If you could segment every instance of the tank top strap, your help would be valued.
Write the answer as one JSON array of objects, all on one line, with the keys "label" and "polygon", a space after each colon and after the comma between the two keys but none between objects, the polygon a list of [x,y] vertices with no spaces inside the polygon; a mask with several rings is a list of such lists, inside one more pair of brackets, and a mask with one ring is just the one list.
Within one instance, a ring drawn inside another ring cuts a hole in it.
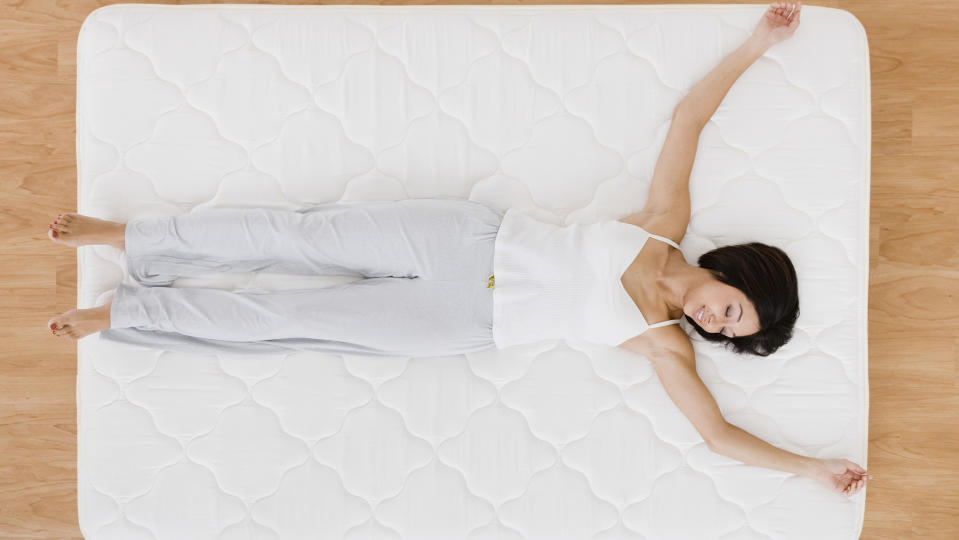
[{"label": "tank top strap", "polygon": [[669,320],[649,325],[648,324],[648,328],[655,328],[669,325],[673,324],[677,324],[681,322],[681,319],[677,319],[675,320]]},{"label": "tank top strap", "polygon": [[654,238],[660,241],[671,245],[678,250],[682,250],[677,243],[663,236],[658,235],[646,232],[650,236],[648,237]]}]

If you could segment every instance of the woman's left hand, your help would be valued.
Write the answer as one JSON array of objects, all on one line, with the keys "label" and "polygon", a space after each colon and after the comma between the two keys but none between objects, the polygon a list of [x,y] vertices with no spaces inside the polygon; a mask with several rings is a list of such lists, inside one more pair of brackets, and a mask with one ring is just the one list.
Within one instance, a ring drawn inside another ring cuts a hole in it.
[{"label": "woman's left hand", "polygon": [[845,495],[853,495],[863,488],[872,477],[866,470],[854,462],[844,459],[815,459],[816,466],[813,473],[810,477],[824,484],[832,491]]},{"label": "woman's left hand", "polygon": [[753,34],[754,38],[758,40],[767,48],[792,36],[799,24],[802,2],[794,3],[777,2],[770,5],[760,20]]}]

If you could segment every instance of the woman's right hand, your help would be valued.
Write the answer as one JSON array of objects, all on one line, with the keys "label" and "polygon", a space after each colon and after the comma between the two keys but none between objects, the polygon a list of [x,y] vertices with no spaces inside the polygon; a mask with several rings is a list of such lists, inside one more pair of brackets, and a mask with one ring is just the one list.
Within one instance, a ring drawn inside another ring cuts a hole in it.
[{"label": "woman's right hand", "polygon": [[795,4],[780,2],[771,4],[760,20],[754,32],[752,37],[767,48],[792,36],[799,24],[802,5],[801,1]]},{"label": "woman's right hand", "polygon": [[845,459],[820,459],[816,458],[813,473],[809,476],[825,485],[832,491],[845,495],[853,495],[863,488],[872,477],[864,468],[853,462]]}]

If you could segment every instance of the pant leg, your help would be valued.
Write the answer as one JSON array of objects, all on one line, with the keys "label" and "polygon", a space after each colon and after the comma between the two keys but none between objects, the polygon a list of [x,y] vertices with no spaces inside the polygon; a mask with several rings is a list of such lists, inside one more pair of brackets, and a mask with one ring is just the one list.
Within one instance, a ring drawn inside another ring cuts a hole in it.
[{"label": "pant leg", "polygon": [[420,198],[403,200],[324,204],[294,211],[266,209],[229,209],[205,211],[175,216],[132,219],[125,225],[126,268],[139,283],[152,286],[172,284],[177,277],[217,272],[268,272],[308,275],[336,274],[369,277],[416,277],[443,279],[473,277],[486,271],[476,270],[483,260],[476,255],[492,245],[504,214],[480,203],[463,199]]},{"label": "pant leg", "polygon": [[239,293],[215,289],[118,286],[111,310],[111,328],[101,332],[100,339],[176,351],[202,353],[266,353],[304,351],[382,356],[431,356],[461,354],[494,346],[492,335],[492,292],[483,280],[458,281],[392,278],[370,278],[325,288],[267,293]]}]

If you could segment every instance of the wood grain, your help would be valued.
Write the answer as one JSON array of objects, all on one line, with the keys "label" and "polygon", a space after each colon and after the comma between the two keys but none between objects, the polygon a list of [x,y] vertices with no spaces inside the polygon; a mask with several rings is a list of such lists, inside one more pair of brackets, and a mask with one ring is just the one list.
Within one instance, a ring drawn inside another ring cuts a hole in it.
[{"label": "wood grain", "polygon": [[[870,375],[869,468],[875,476],[868,490],[863,539],[959,538],[959,320],[959,124],[959,2],[920,0],[822,0],[815,4],[851,11],[865,26],[869,40],[872,83],[873,142],[870,259]],[[53,337],[44,324],[53,315],[76,306],[76,256],[74,251],[47,241],[47,225],[57,213],[76,209],[75,112],[76,41],[83,18],[99,6],[116,2],[33,0],[5,0],[0,9],[0,288],[6,308],[0,312],[0,456],[0,538],[79,538],[76,502],[75,343]],[[477,4],[530,2],[470,2]],[[392,5],[417,2],[381,2]]]}]

